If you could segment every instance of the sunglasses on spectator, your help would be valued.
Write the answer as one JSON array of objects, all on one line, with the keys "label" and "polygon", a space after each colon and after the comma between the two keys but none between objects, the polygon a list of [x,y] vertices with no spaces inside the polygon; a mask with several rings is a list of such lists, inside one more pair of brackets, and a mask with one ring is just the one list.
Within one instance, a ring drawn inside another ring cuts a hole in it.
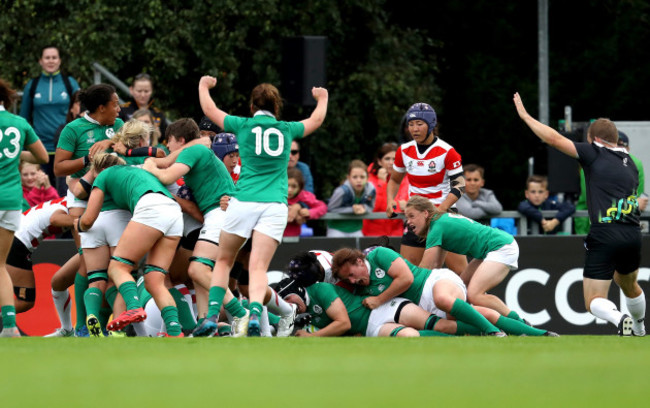
[{"label": "sunglasses on spectator", "polygon": [[300,151],[298,150],[290,150],[291,155],[295,155],[299,154]]}]

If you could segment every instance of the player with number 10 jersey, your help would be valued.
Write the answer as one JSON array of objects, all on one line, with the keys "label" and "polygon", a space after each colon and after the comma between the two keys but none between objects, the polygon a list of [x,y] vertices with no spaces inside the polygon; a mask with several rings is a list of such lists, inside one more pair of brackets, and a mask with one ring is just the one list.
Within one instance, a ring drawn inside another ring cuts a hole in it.
[{"label": "player with number 10 jersey", "polygon": [[270,111],[258,110],[251,119],[229,115],[224,118],[224,131],[236,134],[239,142],[242,167],[234,196],[240,201],[259,202],[272,202],[287,203],[287,169],[291,144],[294,139],[303,138],[305,127],[301,122],[288,122],[278,121]]},{"label": "player with number 10 jersey", "polygon": [[242,168],[235,192],[229,203],[220,237],[220,249],[213,273],[210,291],[208,316],[194,332],[194,336],[209,336],[216,331],[219,312],[222,305],[229,274],[239,250],[249,237],[252,248],[249,263],[249,278],[250,319],[247,332],[248,336],[260,336],[259,318],[262,314],[268,281],[266,274],[269,265],[286,227],[288,212],[287,202],[288,188],[287,168],[292,140],[312,134],[325,120],[329,93],[323,88],[312,88],[312,94],[318,103],[310,117],[300,122],[282,122],[277,119],[281,110],[282,100],[276,87],[270,84],[259,84],[252,91],[250,102],[252,118],[231,116],[216,106],[208,91],[218,83],[214,77],[203,76],[199,84],[199,98],[204,114],[216,124],[237,137]]}]

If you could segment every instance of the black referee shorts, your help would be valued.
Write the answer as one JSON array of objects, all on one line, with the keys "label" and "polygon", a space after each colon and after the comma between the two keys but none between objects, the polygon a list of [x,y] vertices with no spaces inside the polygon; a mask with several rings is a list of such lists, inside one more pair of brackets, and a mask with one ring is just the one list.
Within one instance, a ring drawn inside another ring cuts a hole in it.
[{"label": "black referee shorts", "polygon": [[612,280],[615,271],[622,275],[629,274],[637,270],[640,265],[642,239],[640,226],[608,224],[598,225],[592,224],[590,231],[586,238],[584,243],[586,251],[583,277],[598,280]]}]

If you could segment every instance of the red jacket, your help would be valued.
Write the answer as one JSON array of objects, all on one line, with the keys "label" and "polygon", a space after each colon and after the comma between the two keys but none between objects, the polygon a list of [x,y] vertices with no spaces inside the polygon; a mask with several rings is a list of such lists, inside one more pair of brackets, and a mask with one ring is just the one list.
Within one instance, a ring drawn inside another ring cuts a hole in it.
[{"label": "red jacket", "polygon": [[[403,220],[399,219],[395,220],[391,219],[379,219],[369,220],[365,219],[363,223],[362,231],[364,236],[403,236]],[[385,212],[387,204],[387,185],[390,177],[385,182],[370,172],[368,181],[375,186],[376,192],[375,206],[373,212]],[[408,190],[408,181],[406,176],[402,181],[396,199],[403,199],[408,200],[408,196],[402,197]],[[397,213],[403,211],[399,207],[398,203]]]},{"label": "red jacket", "polygon": [[60,198],[55,188],[51,186],[47,189],[43,188],[39,188],[35,187],[31,188],[23,186],[23,195],[31,207],[47,201],[55,199]]}]

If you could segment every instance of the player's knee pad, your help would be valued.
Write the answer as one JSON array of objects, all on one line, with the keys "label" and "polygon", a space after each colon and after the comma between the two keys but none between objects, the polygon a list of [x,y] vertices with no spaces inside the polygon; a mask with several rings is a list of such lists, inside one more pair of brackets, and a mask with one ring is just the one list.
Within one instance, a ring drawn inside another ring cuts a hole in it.
[{"label": "player's knee pad", "polygon": [[95,282],[102,281],[107,282],[108,280],[108,274],[106,269],[102,269],[98,270],[88,271],[88,282],[89,284]]},{"label": "player's knee pad", "polygon": [[36,290],[35,288],[31,288],[21,287],[14,286],[14,293],[17,299],[18,299],[25,302],[35,302],[36,294]]},{"label": "player's knee pad", "polygon": [[164,274],[165,275],[169,272],[160,267],[154,265],[148,264],[147,263],[144,267],[144,275],[145,275],[151,272],[159,272]]},{"label": "player's knee pad", "polygon": [[211,270],[214,269],[216,261],[212,259],[204,257],[190,256],[189,258],[189,262],[195,262],[203,264],[209,267],[210,267]]},{"label": "player's knee pad", "polygon": [[406,328],[403,326],[401,326],[396,328],[391,331],[389,336],[392,337],[397,337],[398,333],[404,329]]}]

